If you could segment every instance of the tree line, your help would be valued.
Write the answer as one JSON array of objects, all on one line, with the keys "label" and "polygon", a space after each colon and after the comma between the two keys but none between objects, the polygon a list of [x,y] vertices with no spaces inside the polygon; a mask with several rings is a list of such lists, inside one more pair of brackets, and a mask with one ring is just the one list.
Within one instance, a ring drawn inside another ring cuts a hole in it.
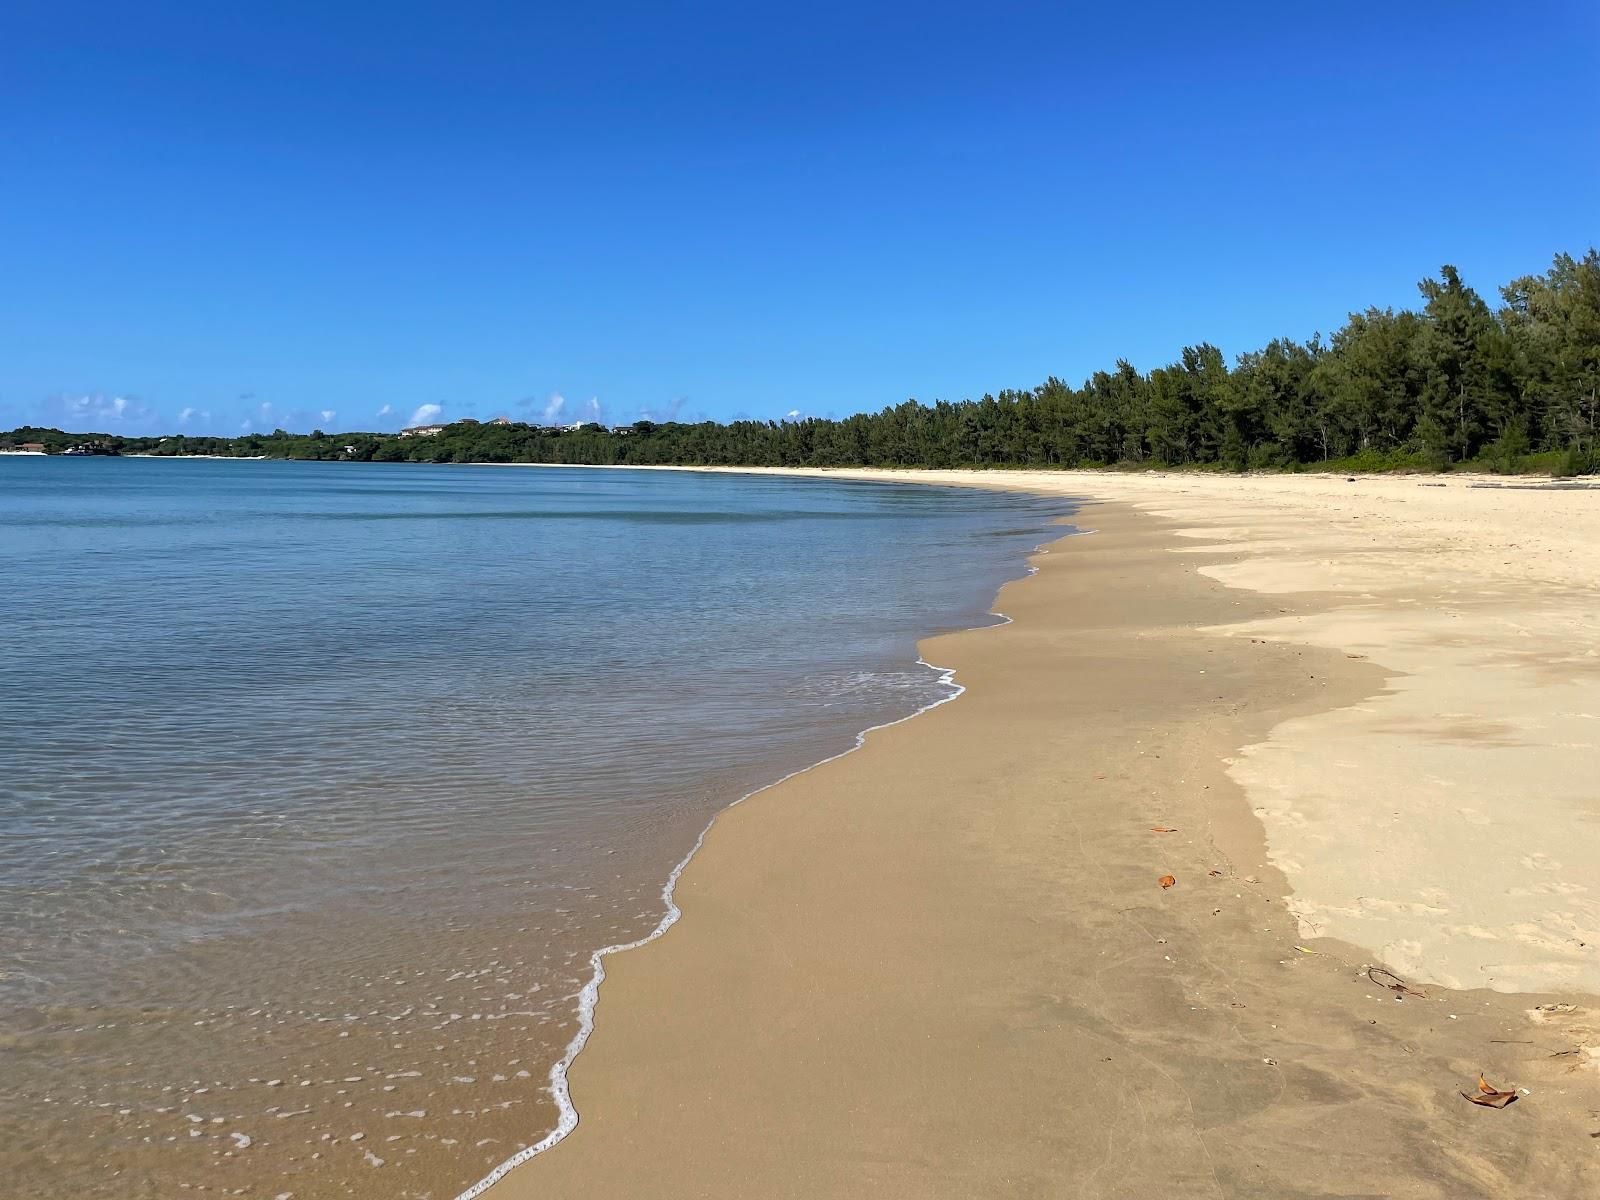
[{"label": "tree line", "polygon": [[1007,390],[975,400],[904,403],[841,419],[683,423],[642,421],[623,429],[558,430],[533,424],[453,423],[434,436],[273,432],[235,437],[121,438],[27,428],[0,435],[0,442],[39,441],[56,450],[89,437],[122,452],[387,461],[677,465],[937,467],[1069,467],[1152,466],[1279,470],[1324,466],[1344,470],[1472,468],[1577,475],[1600,470],[1600,255],[1593,247],[1581,257],[1559,254],[1545,273],[1517,278],[1500,289],[1500,305],[1492,306],[1449,266],[1419,285],[1421,305],[1413,309],[1371,308],[1352,314],[1336,332],[1301,342],[1283,337],[1229,360],[1209,342],[1184,348],[1176,362],[1142,373],[1124,359],[1075,387],[1053,377],[1030,390]]}]

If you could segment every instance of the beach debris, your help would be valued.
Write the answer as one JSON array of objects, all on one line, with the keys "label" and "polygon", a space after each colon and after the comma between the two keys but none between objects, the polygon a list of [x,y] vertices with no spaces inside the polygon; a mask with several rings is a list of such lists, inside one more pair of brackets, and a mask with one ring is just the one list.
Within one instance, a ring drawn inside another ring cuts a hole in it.
[{"label": "beach debris", "polygon": [[1576,1005],[1569,1003],[1551,1003],[1536,1006],[1529,1012],[1529,1016],[1536,1022],[1545,1022],[1556,1016],[1563,1016],[1575,1013],[1577,1009]]},{"label": "beach debris", "polygon": [[1158,881],[1160,886],[1164,889],[1169,889],[1176,885],[1176,880],[1173,875],[1169,874],[1160,877]]},{"label": "beach debris", "polygon": [[1410,988],[1400,977],[1380,966],[1367,966],[1365,974],[1371,982],[1392,992],[1399,998],[1408,995],[1424,999],[1428,998],[1425,994]]},{"label": "beach debris", "polygon": [[1208,871],[1208,876],[1215,877],[1219,877],[1224,873],[1218,869],[1213,869]]},{"label": "beach debris", "polygon": [[1464,1098],[1477,1105],[1499,1109],[1505,1107],[1519,1098],[1518,1090],[1499,1090],[1488,1083],[1480,1073],[1477,1093],[1460,1092]]},{"label": "beach debris", "polygon": [[1163,834],[1179,831],[1176,827],[1152,826],[1150,831]]}]

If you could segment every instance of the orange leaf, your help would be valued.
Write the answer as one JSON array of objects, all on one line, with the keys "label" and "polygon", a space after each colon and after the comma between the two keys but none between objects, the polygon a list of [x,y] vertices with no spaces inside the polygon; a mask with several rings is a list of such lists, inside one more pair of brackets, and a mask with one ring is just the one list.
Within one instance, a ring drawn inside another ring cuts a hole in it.
[{"label": "orange leaf", "polygon": [[1161,877],[1158,882],[1163,889],[1168,889],[1175,886],[1176,880],[1173,875],[1168,874]]},{"label": "orange leaf", "polygon": [[1167,827],[1155,826],[1157,827],[1151,827],[1151,831],[1164,834],[1179,831],[1174,827]]},{"label": "orange leaf", "polygon": [[1481,1073],[1478,1079],[1479,1094],[1460,1093],[1473,1104],[1500,1109],[1519,1099],[1516,1090],[1498,1090],[1488,1083]]}]

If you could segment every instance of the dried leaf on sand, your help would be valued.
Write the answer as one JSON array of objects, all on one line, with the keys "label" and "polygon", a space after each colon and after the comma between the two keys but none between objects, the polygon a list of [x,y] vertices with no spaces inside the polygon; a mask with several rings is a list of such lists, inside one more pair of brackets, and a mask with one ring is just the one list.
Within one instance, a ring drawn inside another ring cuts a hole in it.
[{"label": "dried leaf on sand", "polygon": [[1461,1093],[1464,1098],[1475,1104],[1498,1109],[1503,1108],[1518,1099],[1518,1093],[1514,1090],[1499,1090],[1490,1085],[1481,1074],[1478,1079],[1478,1090],[1477,1094]]}]

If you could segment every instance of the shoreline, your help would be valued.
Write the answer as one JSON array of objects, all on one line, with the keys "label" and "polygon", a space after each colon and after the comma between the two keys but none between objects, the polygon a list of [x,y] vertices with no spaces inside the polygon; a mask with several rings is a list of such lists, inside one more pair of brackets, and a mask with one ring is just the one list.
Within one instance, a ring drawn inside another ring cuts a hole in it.
[{"label": "shoreline", "polygon": [[[1015,484],[1011,478],[1103,480],[1130,480],[1153,479],[1178,481],[1287,480],[1398,481],[1430,486],[1517,491],[1600,491],[1600,481],[1591,477],[1528,473],[1490,473],[1460,470],[1434,472],[1418,470],[1367,471],[1353,475],[1338,471],[1318,470],[1229,472],[1178,467],[1104,468],[980,467],[925,468],[915,467],[889,468],[844,467],[810,468],[634,463],[579,463],[504,461],[437,462],[405,460],[308,459],[263,455],[168,454],[130,452],[82,457],[113,457],[126,459],[319,463],[347,465],[397,465],[431,467],[476,467],[751,474],[767,474],[796,477],[855,479],[868,482],[926,483],[917,477],[956,476],[970,477],[952,486],[1028,492],[1037,488]],[[43,457],[78,457],[44,452],[0,451],[0,455]]]},{"label": "shoreline", "polygon": [[849,748],[746,792],[715,813],[668,876],[660,894],[666,910],[657,926],[645,936],[628,943],[603,946],[590,955],[591,974],[579,994],[579,1030],[549,1073],[550,1089],[561,1117],[556,1127],[538,1142],[517,1152],[459,1194],[454,1200],[474,1200],[518,1168],[561,1143],[577,1129],[580,1114],[572,1103],[568,1076],[572,1066],[594,1032],[600,988],[606,978],[604,959],[649,945],[664,936],[683,917],[674,897],[682,875],[702,848],[709,833],[724,813],[790,780],[827,765],[865,748],[869,734],[912,720],[959,698],[966,689],[953,681],[954,672],[918,658],[918,662],[941,674],[943,681],[955,690],[908,715],[861,730]]},{"label": "shoreline", "polygon": [[[703,928],[695,935],[696,917],[693,906],[703,902],[698,895],[701,891],[715,891],[719,883],[725,888],[730,887],[727,867],[715,853],[708,856],[702,850],[702,856],[684,860],[689,870],[680,865],[680,892],[688,899],[678,902],[679,912],[687,912],[692,919],[681,923],[672,939],[659,939],[659,932],[650,939],[652,943],[648,948],[616,958],[610,973],[616,977],[607,991],[606,1020],[601,1022],[586,1054],[575,1062],[571,1074],[585,1128],[584,1134],[560,1143],[555,1153],[541,1154],[537,1160],[511,1175],[494,1194],[513,1196],[520,1194],[562,1194],[562,1187],[580,1188],[596,1183],[597,1157],[606,1158],[610,1164],[604,1177],[611,1186],[624,1189],[619,1194],[628,1194],[629,1178],[638,1183],[646,1177],[642,1174],[616,1174],[616,1151],[626,1145],[632,1153],[622,1156],[642,1172],[644,1162],[649,1161],[655,1188],[653,1194],[724,1194],[713,1187],[707,1188],[705,1156],[725,1156],[729,1148],[729,1138],[720,1134],[709,1144],[692,1136],[681,1136],[673,1141],[680,1149],[676,1152],[659,1138],[650,1137],[647,1116],[662,1114],[618,1093],[619,1078],[632,1078],[636,1087],[641,1074],[648,1075],[653,1083],[660,1063],[648,1061],[650,1038],[641,1043],[635,1034],[639,1022],[658,1022],[676,1027],[684,1018],[680,1008],[688,994],[697,999],[714,1002],[716,997],[707,993],[703,971],[719,965],[727,969],[730,960],[737,963],[736,946],[729,941],[726,928],[720,931]],[[1323,684],[1310,707],[1290,714],[1288,719],[1314,719],[1316,714],[1343,710],[1364,697],[1380,694],[1386,676],[1371,663],[1355,664],[1339,655],[1330,647],[1310,650],[1324,659]],[[824,474],[831,478],[859,478],[865,481],[900,482],[922,482],[971,486],[1001,486],[1011,489],[1053,493],[1064,484],[1072,493],[1103,492],[1109,489],[1092,485],[1106,483],[1105,477],[1052,473],[1044,478],[1055,485],[1047,489],[1023,484],[1024,473],[1007,473],[998,479],[988,473],[929,473],[912,477],[905,473],[840,471],[836,472],[792,472]],[[818,787],[819,779],[799,780],[791,778],[751,794],[762,798],[759,804],[741,806],[735,819],[733,809],[724,809],[700,840],[714,852],[719,844],[750,834],[723,832],[723,825],[739,825],[742,831],[758,826],[763,822],[777,822],[780,818],[773,814],[778,805],[795,802],[785,797],[801,789],[796,782],[809,784],[803,790],[813,794],[826,793],[827,789]],[[944,662],[953,660],[930,647],[996,634],[998,630],[1015,630],[1016,614],[1010,599],[1018,590],[1035,586],[1051,569],[1083,548],[1072,543],[1099,539],[1075,539],[1070,537],[1044,549],[1031,560],[1039,573],[1007,586],[994,606],[1013,617],[1013,625],[991,627],[932,638],[922,646],[923,659]],[[1484,1012],[1463,1014],[1462,1020],[1448,1027],[1450,1033],[1459,1034],[1467,1028],[1467,1020],[1480,1025],[1485,1019],[1502,1032],[1517,1022],[1526,1023],[1524,998],[1492,997],[1481,1002]],[[1232,831],[1220,842],[1213,836],[1213,846],[1230,843],[1237,847],[1247,847],[1254,836],[1260,841],[1261,872],[1277,870],[1268,856],[1265,840],[1259,838],[1260,823],[1246,807],[1233,814]],[[697,1095],[698,1071],[683,1069],[663,1076],[657,1099],[664,1105],[682,1108],[686,1097]],[[863,735],[865,753],[858,755],[848,751],[847,763],[858,768],[876,752],[880,760],[889,753],[881,745],[895,739],[881,730],[868,731],[872,736]],[[672,948],[692,936],[700,944],[695,950],[701,955],[700,970],[685,972],[681,964],[671,960],[685,958],[686,948],[674,954]],[[1562,1124],[1577,1123],[1579,1118],[1574,1108],[1555,1101],[1556,1091],[1546,1087],[1540,1092],[1542,1104],[1559,1110]],[[1191,580],[1203,580],[1202,570],[1208,574],[1225,573],[1230,564],[1225,561],[1214,564],[1208,563],[1191,573],[1185,563],[1177,571]],[[1330,948],[1314,950],[1315,958],[1338,958],[1349,944],[1328,938],[1323,944]],[[1179,533],[1169,521],[1159,554],[1171,557],[1173,547],[1181,543]],[[736,1069],[771,1076],[752,1056],[735,1057]],[[809,1194],[850,1194],[851,1189],[835,1179]],[[839,760],[829,760],[801,772],[802,776],[828,776]],[[1108,508],[1102,505],[1097,511],[1116,509],[1136,527],[1141,516],[1130,507],[1116,504]],[[900,730],[926,728],[931,719],[929,710],[923,710],[921,722],[900,721]],[[669,1163],[638,1158],[647,1140],[653,1153],[670,1155]],[[1195,548],[1201,554],[1226,556],[1226,547],[1207,546]],[[1337,697],[1350,703],[1328,704],[1330,680],[1345,677],[1334,685]],[[1460,1118],[1460,1113],[1453,1113],[1443,1100],[1438,1100],[1441,1108],[1437,1116],[1441,1119]],[[943,710],[945,725],[949,725],[948,714],[954,712],[958,719],[973,701],[969,696],[968,705]],[[1072,1157],[1068,1154],[1054,1161],[1062,1171],[1073,1169]],[[1233,772],[1222,777],[1236,789],[1246,782]],[[1268,744],[1273,729],[1287,722],[1275,720],[1264,732],[1261,744]],[[626,1040],[633,1052],[607,1050],[613,1039],[619,1044]],[[783,1134],[783,1121],[765,1126],[769,1134]],[[653,986],[645,988],[634,978],[641,973],[648,974]],[[1283,880],[1281,886],[1270,886],[1265,890],[1282,893],[1289,892],[1288,880]],[[938,1155],[936,1148],[927,1144],[918,1146],[918,1153]],[[1468,1002],[1466,995],[1452,999],[1452,1007],[1465,1007]],[[1225,755],[1217,755],[1210,764],[1220,773]],[[954,669],[964,678],[968,672],[965,662],[957,661]],[[1574,1163],[1555,1163],[1554,1170],[1574,1169]],[[1351,1002],[1356,1009],[1373,1002],[1368,998]],[[824,1032],[836,1035],[846,1032],[829,1024]],[[1148,562],[1138,564],[1145,568],[1159,560],[1147,553]],[[1257,621],[1266,619],[1267,613],[1255,612],[1250,615]],[[784,1178],[789,1178],[796,1164],[789,1161]],[[809,1120],[795,1133],[803,1140]],[[464,1194],[469,1196],[479,1194],[486,1183]],[[740,1014],[741,1022],[754,1022],[757,1018]],[[1414,1001],[1409,1007],[1413,1011],[1427,1006]],[[1479,1170],[1473,1169],[1467,1177],[1480,1179]],[[1291,646],[1297,643],[1276,639],[1278,645]],[[675,996],[676,1004],[665,1002],[664,995]],[[1164,1185],[1172,1183],[1172,1177],[1166,1176],[1159,1181]],[[1500,1177],[1509,1182],[1519,1177],[1505,1174]],[[1464,1109],[1472,1108],[1458,1099],[1454,1102]],[[1205,652],[1214,653],[1219,647],[1210,645]],[[804,1194],[797,1190],[771,1194]],[[1192,482],[1188,479],[1172,479],[1171,483]],[[795,815],[787,812],[782,819],[793,820]],[[1434,1194],[1430,1191],[1416,1191],[1408,1194]],[[1256,640],[1247,640],[1243,645],[1257,645]],[[610,1032],[613,1022],[619,1027],[616,1033]],[[1036,484],[1040,481],[1036,473],[1030,481]],[[682,1190],[674,1190],[679,1179],[682,1183]],[[1117,537],[1114,531],[1107,536],[1108,541]],[[1220,822],[1213,820],[1213,834]],[[1366,987],[1369,992],[1375,990],[1369,982]],[[1354,1019],[1353,1013],[1345,1013],[1346,1018]],[[1244,602],[1235,599],[1233,605],[1238,606]],[[1251,886],[1257,885],[1258,879],[1252,878]],[[690,1130],[684,1129],[679,1134],[688,1135]],[[670,988],[661,990],[670,979]],[[1309,651],[1296,651],[1298,657]],[[1366,961],[1381,962],[1369,956]],[[956,661],[965,657],[957,652]],[[1377,1023],[1371,1018],[1364,1018],[1366,1022]],[[1267,898],[1268,903],[1283,903]],[[975,474],[989,477],[974,479]],[[1193,765],[1202,766],[1202,758]],[[687,901],[691,909],[681,907]],[[729,1056],[725,1053],[720,1056],[726,1061]],[[1236,481],[1222,481],[1226,486]],[[1380,999],[1390,999],[1386,992]],[[660,1059],[659,1049],[653,1057]],[[1061,548],[1071,546],[1064,554]],[[1393,1160],[1393,1152],[1385,1156]],[[1244,589],[1231,585],[1235,591]],[[1221,623],[1211,629],[1223,628]],[[1522,1176],[1525,1184],[1530,1177]],[[697,1128],[703,1136],[706,1130]],[[1483,1039],[1487,1044],[1494,1039]]]},{"label": "shoreline", "polygon": [[[516,1152],[460,1193],[453,1200],[475,1200],[518,1168],[559,1145],[577,1129],[580,1115],[570,1099],[569,1072],[595,1030],[599,991],[606,978],[605,959],[649,945],[664,936],[683,916],[674,896],[682,875],[700,851],[714,826],[728,811],[790,781],[862,750],[874,732],[900,725],[961,698],[967,687],[955,681],[955,669],[937,666],[919,654],[917,663],[937,673],[951,692],[913,712],[858,731],[850,747],[745,792],[712,815],[687,852],[671,870],[660,893],[665,909],[659,924],[641,939],[599,948],[590,955],[590,976],[580,991],[578,1009],[579,1029],[549,1073],[549,1090],[560,1114],[557,1126],[537,1142]],[[1038,572],[1034,559],[1061,540],[1094,532],[1075,526],[1076,508],[1052,522],[1057,533],[1026,556],[1025,578]],[[997,607],[1002,586],[987,614],[1000,619],[992,625],[972,626],[967,631],[1010,624],[1011,618]]]},{"label": "shoreline", "polygon": [[[792,510],[804,510],[808,543],[840,557],[821,590],[821,608],[835,618],[816,626],[817,605],[805,603],[812,560],[806,555],[783,567],[784,543],[742,520],[727,540],[667,530],[677,547],[739,546],[731,573],[738,585],[758,583],[736,559],[751,554],[762,571],[789,571],[796,583],[749,612],[744,638],[715,612],[721,589],[701,588],[707,579],[680,578],[668,599],[678,612],[718,615],[689,643],[701,652],[675,655],[690,674],[677,674],[664,640],[626,648],[630,659],[658,656],[642,679],[638,666],[612,667],[623,652],[620,640],[597,666],[661,699],[644,737],[612,737],[618,746],[647,744],[652,750],[621,778],[645,818],[601,825],[585,872],[582,847],[563,836],[537,838],[539,823],[518,821],[518,838],[499,852],[481,836],[455,846],[479,850],[460,856],[443,847],[471,912],[460,909],[438,863],[424,871],[427,910],[410,904],[346,905],[338,920],[278,918],[254,955],[252,935],[212,939],[184,959],[192,986],[169,993],[165,967],[124,973],[134,987],[114,985],[106,958],[82,993],[88,1005],[116,997],[135,1032],[97,1039],[94,1054],[116,1054],[119,1040],[154,1050],[101,1066],[86,1047],[68,1059],[74,1074],[51,1077],[49,1058],[77,1034],[65,1009],[22,1049],[42,1048],[14,1127],[28,1134],[4,1156],[27,1171],[18,1186],[43,1196],[67,1170],[105,1177],[107,1170],[160,1189],[200,1182],[207,1166],[220,1168],[238,1185],[271,1180],[319,1195],[346,1182],[352,1195],[449,1194],[543,1132],[561,1124],[545,1078],[580,1026],[577,999],[594,948],[640,939],[660,922],[665,905],[656,898],[715,807],[859,743],[861,731],[953,695],[947,672],[914,664],[917,637],[938,627],[989,625],[988,607],[1001,581],[1023,573],[1026,553],[1053,534],[1049,523],[1068,511],[1068,505],[866,489],[823,486],[834,499],[819,506],[805,485],[759,485],[767,499],[729,501],[731,482],[655,479],[636,480],[620,490],[641,503],[623,505],[626,541],[662,536],[647,513],[664,510],[673,526],[683,508],[742,514],[780,508],[785,522],[779,532],[796,547]],[[64,1120],[56,1131],[26,1115],[56,1102],[57,1089],[83,1097],[73,1107],[96,1126],[110,1117],[102,1098],[133,1110],[117,1114],[101,1168],[74,1147],[96,1148],[100,1128],[81,1138]],[[476,487],[503,497],[484,506],[522,511],[523,480],[483,476]],[[466,790],[428,788],[418,809],[465,817]],[[496,789],[515,764],[461,756],[453,763]],[[719,714],[685,724],[667,710],[718,693],[744,697],[743,703],[686,710]],[[857,559],[900,565],[919,587],[858,577]],[[577,502],[552,507],[594,509],[590,488],[619,482],[616,478],[575,476],[559,490],[578,493]],[[903,536],[817,520],[826,516],[859,517],[864,509],[884,513],[883,523]],[[793,615],[779,659],[765,663],[774,612]],[[620,779],[599,772],[600,789],[589,789],[585,777],[572,790],[577,796],[612,799]],[[228,1129],[209,1128],[213,1116],[250,1139],[249,1154],[231,1153]],[[129,1103],[128,1093],[170,1084],[173,1099]],[[404,873],[394,896],[409,892],[417,864],[387,856]],[[708,754],[698,731],[721,732],[726,752]],[[750,667],[744,685],[699,676]],[[361,504],[336,496],[301,507],[338,510]],[[440,475],[435,482],[451,496],[460,494],[467,481]],[[931,522],[911,524],[896,510],[909,504]],[[189,1112],[204,1119],[201,1139],[188,1139]],[[203,564],[192,573],[207,590],[216,564]],[[272,889],[239,886],[230,893],[276,898]],[[511,744],[507,725],[494,720],[485,727]],[[870,631],[869,639],[831,636],[844,628]],[[669,494],[701,496],[715,494],[689,504],[672,503]],[[159,997],[145,1022],[138,1001]],[[602,747],[587,756],[591,767],[610,756]],[[425,662],[430,648],[419,638],[415,662]],[[366,1007],[368,989],[382,988],[377,1006]],[[945,555],[960,540],[956,571]],[[341,883],[362,878],[345,863]],[[174,1138],[190,1153],[163,1152]],[[770,712],[793,712],[793,718],[773,723]],[[565,866],[541,864],[545,849]],[[402,781],[391,771],[381,793]],[[499,536],[489,539],[490,570]],[[406,798],[395,791],[381,809]],[[719,664],[737,646],[742,657]],[[289,1094],[296,1102],[266,1107]],[[518,589],[516,612],[528,610]],[[502,887],[508,902],[493,903]],[[366,526],[351,531],[366,541]]]}]

